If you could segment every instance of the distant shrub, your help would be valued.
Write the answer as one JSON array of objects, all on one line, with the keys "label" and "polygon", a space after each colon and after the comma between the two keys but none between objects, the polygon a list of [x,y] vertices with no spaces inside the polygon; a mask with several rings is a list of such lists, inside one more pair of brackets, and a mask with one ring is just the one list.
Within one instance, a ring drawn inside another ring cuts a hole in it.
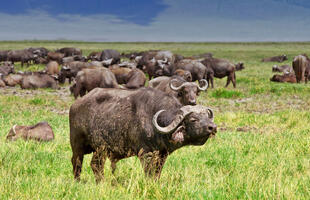
[{"label": "distant shrub", "polygon": [[219,98],[236,98],[241,97],[244,95],[239,91],[229,90],[221,88],[222,89],[218,89],[212,92],[212,97]]}]

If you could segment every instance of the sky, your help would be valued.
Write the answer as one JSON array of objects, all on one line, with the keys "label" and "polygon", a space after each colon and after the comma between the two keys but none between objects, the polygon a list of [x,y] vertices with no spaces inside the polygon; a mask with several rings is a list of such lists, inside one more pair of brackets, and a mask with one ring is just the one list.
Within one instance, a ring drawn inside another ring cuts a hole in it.
[{"label": "sky", "polygon": [[310,0],[304,0],[112,0],[4,0],[0,7],[0,40],[51,40],[60,39],[89,41],[112,42],[118,41],[123,42],[147,41],[154,42],[207,42],[218,41],[222,42],[249,41],[310,41]]}]

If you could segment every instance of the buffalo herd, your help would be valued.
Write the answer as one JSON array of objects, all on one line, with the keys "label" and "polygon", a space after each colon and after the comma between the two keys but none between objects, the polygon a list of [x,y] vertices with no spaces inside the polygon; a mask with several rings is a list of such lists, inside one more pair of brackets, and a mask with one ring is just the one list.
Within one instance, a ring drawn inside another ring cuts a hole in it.
[{"label": "buffalo herd", "polygon": [[[41,47],[18,50],[12,50],[0,51],[0,87],[12,87],[18,85],[23,89],[49,88],[58,89],[67,82],[71,85],[70,90],[76,100],[72,105],[69,112],[70,140],[72,152],[72,163],[74,178],[80,181],[80,177],[84,155],[92,153],[91,167],[97,182],[103,179],[104,164],[107,158],[111,161],[112,174],[115,170],[117,161],[132,156],[137,156],[141,163],[147,176],[159,178],[166,159],[174,151],[184,146],[191,145],[202,145],[217,132],[217,126],[214,122],[214,114],[211,108],[197,104],[197,97],[210,86],[214,89],[214,77],[219,78],[227,77],[226,88],[231,83],[236,89],[236,72],[245,69],[243,62],[234,63],[228,60],[220,58],[214,58],[211,52],[189,57],[185,57],[166,50],[152,50],[140,52],[122,53],[112,49],[107,49],[96,52],[91,52],[88,56],[84,56],[79,48],[67,47],[51,51]],[[272,66],[272,72],[282,72],[282,75],[277,74],[272,77],[271,81],[297,83],[303,81],[308,82],[310,70],[310,61],[306,54],[295,56],[292,65]],[[54,139],[54,134],[51,126],[46,122],[40,122],[32,126],[14,125],[7,135],[7,140],[13,141],[19,138],[43,141],[50,141]],[[15,62],[20,62],[22,67],[33,63],[46,65],[44,70],[33,72],[25,70],[16,72],[14,66]],[[286,55],[263,58],[262,62],[282,62],[288,59]],[[148,87],[145,86],[148,81]]]}]

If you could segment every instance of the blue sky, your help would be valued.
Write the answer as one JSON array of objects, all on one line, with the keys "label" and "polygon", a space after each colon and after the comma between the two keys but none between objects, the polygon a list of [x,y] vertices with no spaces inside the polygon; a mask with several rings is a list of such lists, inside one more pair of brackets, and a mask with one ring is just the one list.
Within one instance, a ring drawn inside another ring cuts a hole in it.
[{"label": "blue sky", "polygon": [[188,41],[198,42],[203,41],[310,41],[310,0],[304,0],[112,0],[77,0],[73,1],[65,0],[12,0],[1,2],[0,13],[0,40],[48,39],[63,39],[93,41],[171,41],[175,42]]}]

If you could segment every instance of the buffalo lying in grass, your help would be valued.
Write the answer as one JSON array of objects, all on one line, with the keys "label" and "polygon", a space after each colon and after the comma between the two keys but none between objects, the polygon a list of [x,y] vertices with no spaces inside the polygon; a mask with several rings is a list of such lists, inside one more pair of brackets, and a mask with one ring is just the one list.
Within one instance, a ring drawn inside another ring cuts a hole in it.
[{"label": "buffalo lying in grass", "polygon": [[270,80],[270,81],[277,82],[283,82],[294,83],[298,82],[296,81],[296,77],[295,74],[291,73],[292,74],[287,74],[279,75],[277,74],[273,76]]},{"label": "buffalo lying in grass", "polygon": [[265,58],[264,58],[260,61],[265,62],[280,62],[280,63],[289,59],[287,57],[284,53],[284,55],[276,56]]},{"label": "buffalo lying in grass", "polygon": [[25,140],[29,140],[46,141],[50,141],[54,139],[54,133],[50,125],[46,122],[41,122],[37,124],[32,126],[24,126],[14,125],[11,129],[7,136],[7,140],[14,141],[18,139],[19,138],[21,138]]}]

